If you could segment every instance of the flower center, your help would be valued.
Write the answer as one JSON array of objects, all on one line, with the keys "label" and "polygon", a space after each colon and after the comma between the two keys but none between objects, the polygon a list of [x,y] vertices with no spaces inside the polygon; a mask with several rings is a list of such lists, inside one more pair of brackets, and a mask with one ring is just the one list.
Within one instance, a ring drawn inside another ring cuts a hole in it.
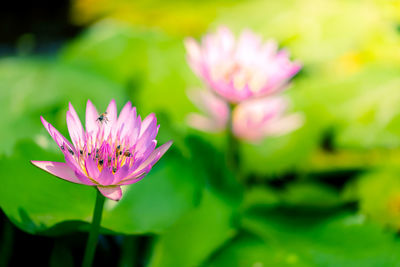
[{"label": "flower center", "polygon": [[247,85],[252,92],[258,92],[263,88],[267,81],[266,75],[253,66],[249,66],[242,64],[236,60],[229,60],[226,62],[221,62],[220,64],[216,64],[211,73],[212,79],[218,81],[222,81],[229,84],[232,80],[235,90],[240,91],[244,89]]},{"label": "flower center", "polygon": [[116,173],[121,167],[127,164],[130,168],[133,164],[134,160],[134,146],[130,145],[129,138],[128,136],[124,138],[112,138],[110,133],[106,139],[104,137],[104,127],[102,127],[95,138],[90,134],[86,134],[86,141],[83,146],[79,146],[78,155],[73,155],[77,161],[81,166],[83,170],[86,170],[85,161],[88,159],[93,160],[96,164],[100,172],[105,168],[109,168],[112,173]]}]

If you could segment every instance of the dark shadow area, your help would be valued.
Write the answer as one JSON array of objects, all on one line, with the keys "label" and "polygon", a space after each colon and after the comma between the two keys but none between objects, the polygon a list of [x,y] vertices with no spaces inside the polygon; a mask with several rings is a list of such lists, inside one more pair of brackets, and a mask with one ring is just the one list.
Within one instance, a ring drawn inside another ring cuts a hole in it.
[{"label": "dark shadow area", "polygon": [[[32,266],[61,266],[76,266],[80,266],[85,248],[87,239],[87,233],[80,231],[89,225],[84,222],[75,221],[65,222],[56,225],[48,230],[43,232],[38,235],[33,235],[21,230],[11,223],[4,213],[0,209],[0,228],[3,235],[0,237],[2,246],[7,245],[4,241],[4,232],[8,233],[11,239],[8,243],[8,260],[0,262],[6,266],[26,266],[27,262]],[[115,261],[119,258],[121,251],[120,247],[122,242],[123,236],[118,236],[100,235],[95,260],[94,266],[115,266]],[[33,223],[32,220],[25,214],[23,219]],[[0,252],[4,251],[2,247]]]},{"label": "dark shadow area", "polygon": [[64,0],[57,1],[45,0],[29,1],[23,0],[18,0],[14,1],[3,1],[0,5],[0,56],[36,54],[50,54],[54,53],[68,40],[74,37],[80,32],[81,28],[72,24],[69,19],[70,5],[70,0]]}]

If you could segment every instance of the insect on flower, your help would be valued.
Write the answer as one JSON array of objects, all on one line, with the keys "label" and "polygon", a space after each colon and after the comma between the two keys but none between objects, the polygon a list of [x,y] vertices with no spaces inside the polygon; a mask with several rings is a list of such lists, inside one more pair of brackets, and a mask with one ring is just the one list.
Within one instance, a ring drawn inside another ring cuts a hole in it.
[{"label": "insect on flower", "polygon": [[101,114],[100,115],[96,120],[97,121],[100,123],[104,123],[103,122],[107,123],[109,121],[107,117],[107,112],[105,112]]},{"label": "insect on flower", "polygon": [[[136,109],[128,102],[117,117],[117,107],[113,99],[108,106],[107,111],[99,116],[96,109],[92,103],[88,100],[86,111],[86,130],[84,130],[76,112],[70,103],[66,116],[68,129],[71,137],[72,143],[62,135],[49,123],[41,116],[42,123],[60,148],[65,158],[65,162],[39,161],[31,161],[34,165],[58,177],[71,182],[95,187],[107,198],[118,201],[122,196],[121,186],[135,183],[144,178],[151,169],[169,148],[173,142],[170,141],[156,148],[157,143],[156,138],[159,127],[154,114],[150,114],[143,120],[136,114]],[[96,123],[105,121],[109,123]]]}]

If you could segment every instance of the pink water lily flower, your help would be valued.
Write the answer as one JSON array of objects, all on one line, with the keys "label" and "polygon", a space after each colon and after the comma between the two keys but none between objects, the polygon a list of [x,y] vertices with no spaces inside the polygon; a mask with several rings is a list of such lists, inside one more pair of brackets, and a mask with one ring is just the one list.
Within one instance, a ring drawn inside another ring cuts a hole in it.
[{"label": "pink water lily flower", "polygon": [[190,113],[187,117],[187,123],[192,127],[203,131],[210,132],[218,132],[224,130],[228,121],[230,114],[229,108],[228,104],[213,93],[209,91],[203,90],[192,90],[188,92],[189,99],[205,114]]},{"label": "pink water lily flower", "polygon": [[288,99],[282,96],[267,97],[245,101],[233,106],[231,115],[228,104],[210,91],[199,90],[189,92],[189,98],[205,115],[202,114],[192,113],[187,116],[187,123],[192,127],[205,132],[219,132],[227,129],[228,125],[229,116],[232,116],[232,129],[233,133],[237,138],[252,142],[257,142],[268,136],[279,136],[290,132],[300,127],[303,123],[303,117],[300,113],[286,114],[289,104]]},{"label": "pink water lily flower", "polygon": [[168,142],[156,149],[157,140],[155,140],[159,127],[154,114],[150,114],[142,121],[136,112],[136,108],[129,102],[125,105],[118,117],[116,104],[113,99],[109,104],[105,113],[99,114],[94,105],[88,100],[86,110],[86,131],[82,126],[79,118],[71,103],[66,116],[67,124],[72,144],[41,116],[42,123],[61,150],[65,157],[65,162],[39,161],[31,161],[34,165],[62,179],[75,183],[94,186],[107,198],[118,201],[122,196],[121,186],[138,182],[150,171],[153,166],[171,146],[172,142]]},{"label": "pink water lily flower", "polygon": [[249,30],[243,31],[237,41],[232,33],[227,27],[220,27],[215,34],[207,34],[199,45],[193,38],[186,38],[185,43],[187,53],[187,57],[189,64],[195,73],[206,82],[209,87],[225,99],[233,103],[237,103],[250,98],[268,95],[284,88],[290,78],[294,76],[301,68],[301,64],[297,62],[291,62],[289,58],[289,53],[284,50],[278,50],[278,46],[276,42],[272,40],[263,42],[261,37]]},{"label": "pink water lily flower", "polygon": [[275,97],[270,97],[259,99],[250,100],[239,104],[233,111],[232,118],[233,116],[233,132],[238,138],[253,142],[257,142],[268,136],[279,136],[290,132],[298,128],[302,125],[304,120],[302,114],[296,113],[286,115],[286,111],[289,103],[287,99],[281,96],[277,96]]}]

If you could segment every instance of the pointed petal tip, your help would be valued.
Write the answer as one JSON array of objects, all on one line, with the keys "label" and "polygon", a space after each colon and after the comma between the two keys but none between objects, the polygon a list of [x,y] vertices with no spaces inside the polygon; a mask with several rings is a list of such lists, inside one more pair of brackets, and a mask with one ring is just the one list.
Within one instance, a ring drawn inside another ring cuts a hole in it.
[{"label": "pointed petal tip", "polygon": [[82,184],[84,184],[76,175],[73,169],[67,164],[62,162],[40,161],[36,161],[32,160],[31,163],[35,166],[57,177],[73,183]]},{"label": "pointed petal tip", "polygon": [[120,186],[105,187],[101,186],[97,186],[97,187],[101,194],[107,198],[108,198],[115,201],[119,201],[122,197],[122,191]]},{"label": "pointed petal tip", "polygon": [[131,101],[130,101],[126,102],[126,103],[123,107],[121,111],[122,113],[122,110],[127,109],[130,111],[135,107],[132,107],[132,105]]},{"label": "pointed petal tip", "polygon": [[43,116],[40,116],[40,119],[43,125],[44,124],[46,126],[45,124],[49,124],[48,123],[44,118]]},{"label": "pointed petal tip", "polygon": [[185,37],[183,41],[186,48],[187,47],[188,47],[194,43],[196,43],[196,40],[192,37]]},{"label": "pointed petal tip", "polygon": [[173,141],[171,140],[169,141],[157,148],[159,153],[160,153],[159,156],[160,157],[162,157],[166,152],[166,150],[167,152],[172,145],[173,143]]},{"label": "pointed petal tip", "polygon": [[88,112],[88,111],[97,113],[96,107],[94,105],[91,101],[91,100],[88,99],[87,101],[86,108],[86,112]]},{"label": "pointed petal tip", "polygon": [[112,99],[109,103],[107,109],[111,109],[109,108],[113,109],[113,112],[117,113],[117,107],[115,99]]},{"label": "pointed petal tip", "polygon": [[148,115],[147,117],[151,118],[156,119],[156,116],[154,112],[153,112],[149,114]]},{"label": "pointed petal tip", "polygon": [[38,167],[38,163],[39,161],[30,160],[30,163],[37,167]]},{"label": "pointed petal tip", "polygon": [[71,102],[68,103],[68,109],[70,110],[67,110],[71,112],[70,113],[76,114],[76,112]]},{"label": "pointed petal tip", "polygon": [[157,149],[160,151],[162,151],[162,155],[163,154],[172,146],[173,142],[173,140],[171,140],[158,147]]},{"label": "pointed petal tip", "polygon": [[173,140],[170,140],[164,144],[167,146],[169,147],[167,148],[171,147],[172,143],[173,145]]}]

